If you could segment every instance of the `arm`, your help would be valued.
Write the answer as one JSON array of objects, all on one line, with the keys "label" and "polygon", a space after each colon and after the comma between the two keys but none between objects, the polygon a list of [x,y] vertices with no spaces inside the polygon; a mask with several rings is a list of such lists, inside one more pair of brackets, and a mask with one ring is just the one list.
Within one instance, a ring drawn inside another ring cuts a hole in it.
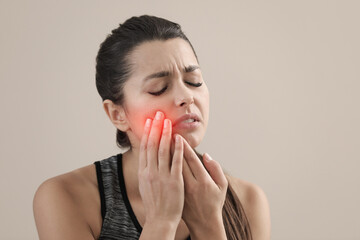
[{"label": "arm", "polygon": [[252,232],[253,240],[270,240],[271,230],[270,210],[268,201],[265,192],[258,186],[254,184],[250,184],[248,191],[248,199],[247,204],[248,212],[247,214]]},{"label": "arm", "polygon": [[75,199],[58,178],[53,178],[42,183],[36,192],[34,197],[33,204],[34,215],[39,237],[39,239],[55,240],[70,239],[85,240],[94,239],[92,232],[84,217],[80,212]]},{"label": "arm", "polygon": [[145,223],[142,231],[139,240],[150,240],[154,239],[159,240],[171,240],[175,239],[176,229],[177,231],[177,225],[169,222],[152,222],[150,223]]},{"label": "arm", "polygon": [[190,235],[192,240],[225,240],[227,239],[225,230],[222,217],[220,216],[211,221],[210,221],[204,226],[197,226],[193,227],[189,226]]},{"label": "arm", "polygon": [[270,209],[268,201],[265,192],[258,185],[233,177],[231,177],[233,183],[234,183],[233,187],[239,198],[243,206],[251,228],[252,236],[254,240],[270,240],[271,236],[271,226]]},{"label": "arm", "polygon": [[[242,203],[251,228],[252,236],[254,240],[270,240],[271,235],[271,231],[270,210],[268,201],[265,193],[260,187],[255,184],[231,177],[233,183],[234,189]],[[199,240],[226,239],[226,234],[223,223],[222,219],[223,218],[219,217],[213,221],[206,226],[193,226],[195,227],[188,226],[190,231],[191,238],[195,240]]]}]

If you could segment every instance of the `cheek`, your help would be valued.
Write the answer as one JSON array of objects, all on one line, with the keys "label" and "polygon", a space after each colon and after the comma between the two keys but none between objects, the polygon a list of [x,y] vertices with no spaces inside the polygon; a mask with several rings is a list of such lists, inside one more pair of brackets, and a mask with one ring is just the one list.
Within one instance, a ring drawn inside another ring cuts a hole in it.
[{"label": "cheek", "polygon": [[207,125],[208,120],[209,116],[209,112],[210,98],[208,89],[207,88],[202,92],[201,97],[201,103],[202,113],[205,115],[203,116],[206,124]]},{"label": "cheek", "polygon": [[200,98],[201,104],[204,109],[203,110],[207,112],[208,112],[209,108],[209,92],[207,88],[206,87],[202,93],[201,92]]},{"label": "cheek", "polygon": [[130,124],[131,129],[134,135],[135,135],[140,141],[144,131],[145,123],[148,118],[153,119],[155,118],[155,115],[158,110],[162,111],[165,115],[166,118],[166,112],[162,110],[164,108],[157,106],[149,106],[149,104],[138,104],[137,106],[133,106],[131,109],[131,114],[127,115],[129,116]]},{"label": "cheek", "polygon": [[140,107],[138,106],[136,107],[132,107],[131,110],[131,114],[129,114],[129,116],[130,126],[132,131],[136,136],[140,140],[143,133],[145,124],[147,118],[153,118],[151,109],[147,108],[149,107],[144,106]]}]

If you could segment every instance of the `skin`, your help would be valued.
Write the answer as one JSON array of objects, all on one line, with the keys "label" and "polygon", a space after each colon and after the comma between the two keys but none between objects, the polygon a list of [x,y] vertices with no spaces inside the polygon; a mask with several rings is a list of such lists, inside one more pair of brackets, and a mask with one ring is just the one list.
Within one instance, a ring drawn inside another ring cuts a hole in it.
[{"label": "skin", "polygon": [[[154,41],[143,43],[132,52],[129,59],[133,66],[132,73],[124,87],[125,101],[123,106],[116,105],[106,99],[103,104],[104,110],[115,127],[127,133],[132,146],[130,150],[123,154],[123,165],[125,181],[128,197],[139,223],[143,226],[142,238],[147,239],[160,233],[168,239],[185,239],[190,234],[193,239],[226,239],[221,216],[221,211],[228,183],[219,163],[215,160],[207,161],[205,156],[204,167],[192,149],[199,145],[205,134],[208,122],[209,110],[209,92],[203,79],[200,68],[188,73],[183,71],[184,67],[191,65],[200,66],[189,44],[180,38],[163,41]],[[100,202],[94,164],[90,165],[50,179],[41,184],[34,197],[34,214],[40,239],[97,239],[100,233],[102,221],[100,213]],[[270,212],[265,193],[256,185],[230,176],[229,180],[243,205],[251,226],[254,239],[270,239]],[[200,126],[194,130],[178,129],[172,126],[174,120],[186,113],[197,113],[200,118]],[[147,75],[161,71],[168,71],[170,76],[143,81]],[[165,86],[169,87],[159,96],[153,96],[149,92],[158,92]],[[154,118],[157,111],[163,113],[158,121]],[[199,87],[191,86],[187,82],[204,84]],[[175,144],[174,138],[177,134],[181,140]],[[149,118],[151,123],[147,128],[145,122]],[[165,122],[169,123],[165,129]]]},{"label": "skin", "polygon": [[[161,111],[165,118],[169,119],[172,123],[178,118],[187,113],[196,113],[200,118],[200,126],[195,130],[172,129],[172,135],[179,134],[194,148],[199,145],[205,134],[208,122],[209,112],[209,92],[205,83],[202,77],[201,70],[198,69],[190,73],[185,73],[181,70],[186,66],[191,65],[199,65],[188,43],[181,39],[173,39],[166,41],[154,41],[149,43],[145,43],[136,48],[131,57],[131,62],[136,63],[131,77],[124,86],[125,100],[124,106],[115,105],[109,100],[105,100],[103,104],[105,111],[115,126],[122,131],[126,132],[132,145],[132,149],[124,154],[125,164],[129,164],[136,171],[139,167],[139,151],[141,138],[143,134],[145,122],[147,118],[153,119],[157,111]],[[151,79],[144,83],[143,80],[148,75],[160,71],[170,71],[173,76]],[[148,93],[150,92],[156,92],[162,89],[165,85],[169,85],[168,89],[160,96],[155,96]],[[195,87],[188,85],[185,81],[193,83],[203,83],[202,87]],[[138,185],[137,175],[132,175],[133,177],[130,181]],[[140,193],[136,192],[137,196],[140,197]]]},{"label": "skin", "polygon": [[[127,133],[132,145],[131,150],[124,154],[124,165],[130,164],[132,169],[138,169],[138,174],[129,174],[129,180],[135,187],[131,197],[144,203],[145,217],[144,225],[157,219],[163,219],[167,222],[173,222],[176,227],[183,216],[187,226],[198,230],[200,225],[206,227],[210,220],[221,224],[221,208],[224,202],[226,190],[228,184],[219,164],[210,168],[219,179],[221,190],[208,174],[191,148],[195,148],[201,141],[206,131],[209,113],[209,92],[203,79],[200,68],[190,72],[185,72],[184,68],[188,66],[199,66],[195,56],[189,44],[180,38],[164,41],[154,41],[142,44],[131,54],[130,61],[134,66],[132,75],[124,86],[125,102],[123,106],[114,105],[110,100],[104,100],[104,108],[109,117],[113,116],[117,121],[113,122],[117,128]],[[168,169],[171,162],[171,139],[173,134],[178,134],[182,136],[184,146],[181,155],[186,155],[188,160],[184,167],[184,177],[177,178],[175,182],[168,172],[163,171],[157,172],[157,168],[147,169],[139,167],[139,161],[154,162],[156,166],[166,165]],[[200,118],[200,126],[194,130],[172,128],[172,122],[186,113],[196,113]],[[144,138],[144,124],[147,118],[153,119],[158,110],[162,114],[160,120],[154,120],[152,125],[148,143],[141,149],[140,145],[141,138]],[[145,77],[159,71],[169,71],[169,76],[151,79],[144,82]],[[161,90],[166,84],[168,87],[165,92],[158,96],[148,94]],[[178,191],[184,188],[184,184],[189,193],[184,207],[184,191]],[[169,122],[168,129],[161,134],[165,117]],[[204,83],[199,87],[192,86],[188,83]],[[209,205],[203,203],[203,198],[212,200]],[[197,191],[193,189],[206,189],[210,192]],[[163,191],[167,193],[161,198],[157,198]],[[157,155],[160,151],[165,152],[163,157]],[[178,190],[173,192],[169,186],[173,187]],[[171,211],[175,211],[174,215],[168,216]],[[153,185],[149,178],[155,178]],[[194,221],[200,217],[202,217],[201,221]],[[153,192],[145,191],[152,188]],[[177,211],[173,210],[177,205]],[[219,233],[225,233],[223,229]],[[165,212],[166,216],[160,214]],[[157,210],[156,206],[161,206]],[[171,203],[168,209],[166,207]]]},{"label": "skin", "polygon": [[[143,133],[143,127],[147,118],[153,118],[158,110],[162,111],[168,119],[173,122],[179,117],[186,113],[197,113],[201,119],[201,126],[195,131],[179,131],[174,129],[173,134],[178,133],[186,139],[192,147],[198,146],[202,140],[205,134],[208,122],[209,114],[209,92],[205,82],[204,82],[200,68],[188,73],[183,73],[183,68],[190,65],[194,65],[199,66],[190,46],[187,42],[181,39],[172,39],[165,41],[155,41],[144,43],[135,49],[131,55],[130,61],[133,66],[133,70],[132,74],[124,86],[125,100],[124,106],[115,105],[109,100],[103,101],[104,109],[115,126],[119,129],[127,133],[133,147],[132,153],[139,153],[140,140]],[[150,74],[162,71],[169,71],[172,76],[150,79],[144,82],[143,79]],[[161,89],[168,84],[168,88],[161,96],[153,96],[148,92],[157,92]],[[193,87],[187,83],[203,83],[202,87]]]},{"label": "skin", "polygon": [[[145,127],[145,133],[142,140],[140,149],[139,184],[141,197],[144,203],[146,215],[145,227],[148,223],[152,224],[160,219],[172,223],[177,227],[182,216],[190,230],[192,239],[201,239],[201,234],[205,232],[209,235],[209,230],[216,228],[212,235],[218,239],[226,239],[225,230],[223,226],[221,212],[225,197],[227,185],[227,181],[223,173],[219,164],[209,164],[211,161],[206,161],[210,176],[205,170],[197,156],[193,151],[188,143],[181,137],[177,135],[174,153],[170,157],[171,129],[170,121],[166,119],[162,133],[159,147],[158,145],[161,129],[162,117],[158,118],[153,121],[153,126],[149,135],[150,123]],[[212,228],[207,228],[210,224]],[[184,193],[184,184],[185,186],[185,196]],[[186,161],[182,160],[184,156]],[[184,204],[184,195],[186,199]]]}]

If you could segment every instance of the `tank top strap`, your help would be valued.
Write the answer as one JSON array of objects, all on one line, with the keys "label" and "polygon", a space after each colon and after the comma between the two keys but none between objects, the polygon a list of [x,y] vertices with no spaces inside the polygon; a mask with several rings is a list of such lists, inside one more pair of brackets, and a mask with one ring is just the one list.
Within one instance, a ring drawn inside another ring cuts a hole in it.
[{"label": "tank top strap", "polygon": [[[123,171],[122,153],[121,153],[99,161],[95,161],[97,179],[101,205],[101,214],[103,221],[99,240],[104,239],[115,239],[113,240],[122,239],[139,239],[142,229],[141,225],[138,221],[128,198]],[[190,236],[186,240],[191,240]]]},{"label": "tank top strap", "polygon": [[94,162],[96,169],[97,180],[100,197],[101,207],[101,214],[103,221],[105,217],[106,208],[105,199],[104,187],[102,177],[101,166],[100,161],[95,161],[97,162]]},{"label": "tank top strap", "polygon": [[135,225],[124,201],[124,193],[120,186],[119,178],[120,176],[119,171],[123,171],[119,164],[122,157],[121,153],[93,163],[95,164],[101,203],[101,213],[103,220],[99,240],[106,239],[115,239],[113,240],[127,239],[134,240],[139,239],[141,233]]}]

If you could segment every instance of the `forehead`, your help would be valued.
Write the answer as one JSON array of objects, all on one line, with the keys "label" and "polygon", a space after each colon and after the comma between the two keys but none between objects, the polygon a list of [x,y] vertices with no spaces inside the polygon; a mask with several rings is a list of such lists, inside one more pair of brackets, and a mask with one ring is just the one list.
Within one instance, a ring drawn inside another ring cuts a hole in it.
[{"label": "forehead", "polygon": [[156,40],[148,42],[143,43],[134,49],[130,56],[130,60],[132,64],[133,68],[133,73],[137,75],[145,75],[151,73],[155,71],[181,71],[185,66],[192,65],[198,65],[196,58],[193,52],[191,47],[188,42],[180,38],[176,38],[163,41],[161,40]]}]

